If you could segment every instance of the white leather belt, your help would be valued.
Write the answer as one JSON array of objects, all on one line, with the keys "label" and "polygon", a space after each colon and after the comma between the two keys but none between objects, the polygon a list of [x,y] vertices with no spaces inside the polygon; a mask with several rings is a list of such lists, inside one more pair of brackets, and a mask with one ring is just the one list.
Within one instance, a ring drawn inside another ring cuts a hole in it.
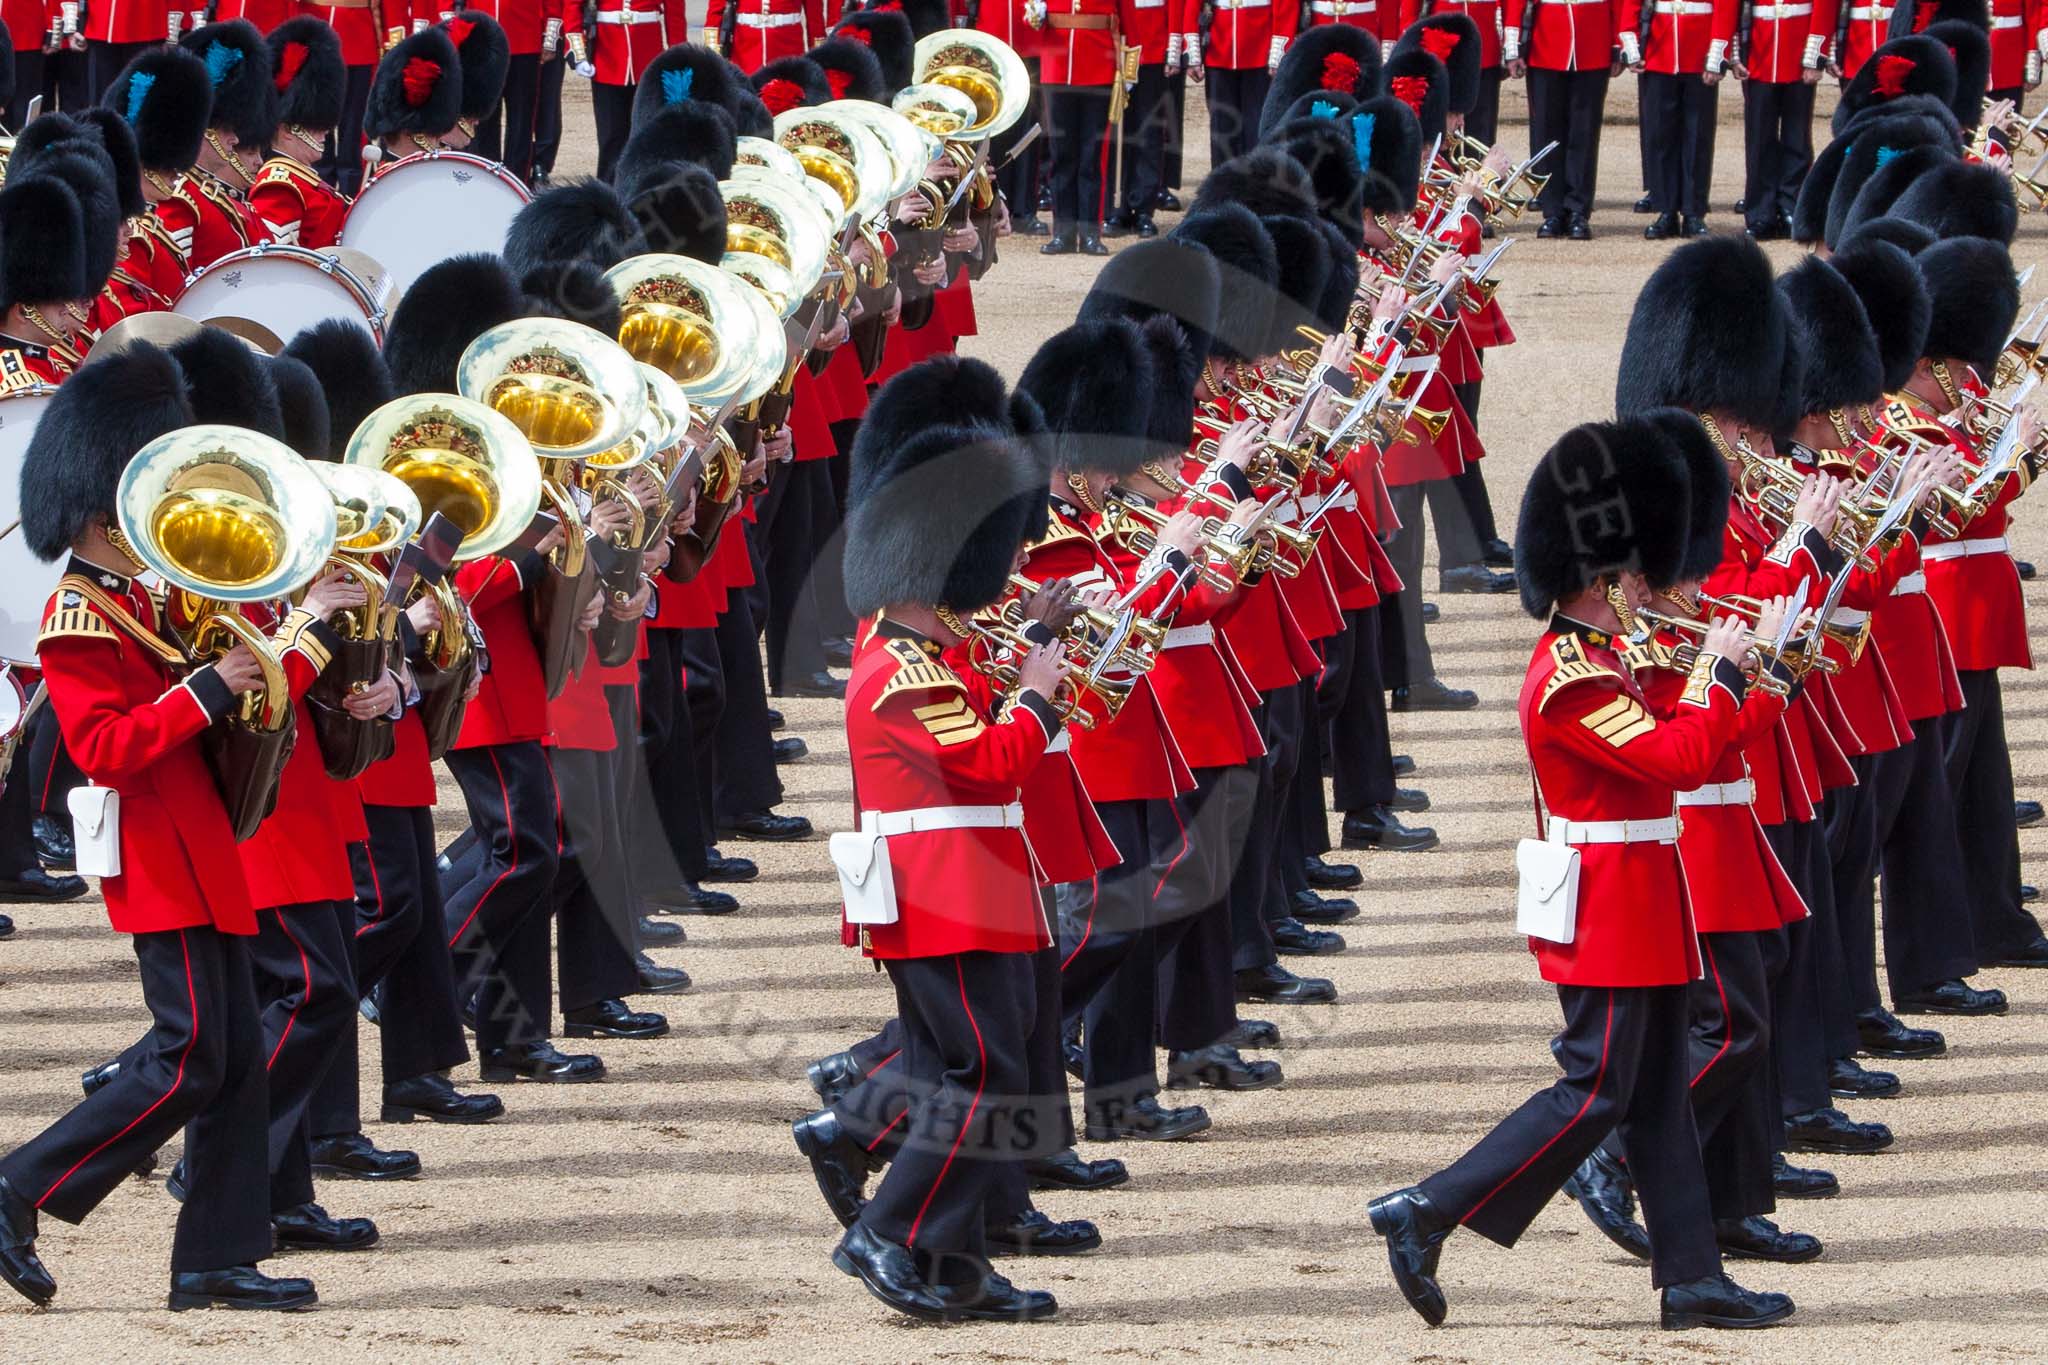
[{"label": "white leather belt", "polygon": [[1754,6],[1752,16],[1755,20],[1774,21],[1806,16],[1811,14],[1813,6],[1809,3],[1781,3]]},{"label": "white leather belt", "polygon": [[1931,562],[1984,555],[2005,553],[2008,549],[2008,540],[2003,537],[1932,543],[1923,546],[1921,556],[1924,561]]},{"label": "white leather belt", "polygon": [[1892,596],[1903,596],[1924,593],[1926,588],[1926,577],[1924,572],[1916,571],[1902,576],[1898,581],[1892,591]]},{"label": "white leather belt", "polygon": [[1604,821],[1573,821],[1554,816],[1549,818],[1548,829],[1553,840],[1575,845],[1651,843],[1674,843],[1680,833],[1676,815],[1655,819]]},{"label": "white leather belt", "polygon": [[1676,799],[1679,806],[1748,806],[1754,803],[1754,779],[1746,778],[1735,782],[1707,785],[1694,790],[1677,793]]},{"label": "white leather belt", "polygon": [[1314,14],[1329,17],[1342,17],[1377,13],[1377,0],[1318,0],[1312,0],[1311,10]]},{"label": "white leather belt", "polygon": [[737,18],[737,22],[740,26],[758,29],[776,28],[797,25],[804,21],[803,14],[762,14],[742,13]]},{"label": "white leather belt", "polygon": [[2021,16],[1993,16],[1988,23],[1991,30],[2015,30],[2022,28],[2023,22]]},{"label": "white leather belt", "polygon": [[949,806],[924,808],[895,812],[868,812],[863,814],[863,828],[886,836],[954,829],[981,828],[1021,828],[1023,824],[1023,808],[1020,801],[1003,806]]},{"label": "white leather belt", "polygon": [[1870,616],[1868,612],[1851,608],[1837,608],[1829,615],[1829,624],[1840,628],[1853,629],[1860,627],[1868,621]]},{"label": "white leather belt", "polygon": [[620,11],[601,11],[594,17],[597,24],[623,25],[638,25],[661,22],[663,16],[660,12],[646,11],[622,10]]},{"label": "white leather belt", "polygon": [[1213,624],[1201,623],[1193,625],[1173,627],[1166,632],[1161,645],[1162,650],[1212,643],[1215,635]]},{"label": "white leather belt", "polygon": [[1872,21],[1877,22],[1888,21],[1892,15],[1895,6],[1885,5],[1858,5],[1850,7],[1849,16],[1852,21]]},{"label": "white leather belt", "polygon": [[1271,0],[1214,0],[1214,7],[1219,10],[1239,10],[1265,8],[1269,7]]},{"label": "white leather belt", "polygon": [[1657,0],[1654,13],[1681,16],[1707,16],[1713,14],[1714,6],[1709,0]]},{"label": "white leather belt", "polygon": [[1160,9],[1165,8],[1165,0],[1132,0],[1132,8],[1137,10]]}]

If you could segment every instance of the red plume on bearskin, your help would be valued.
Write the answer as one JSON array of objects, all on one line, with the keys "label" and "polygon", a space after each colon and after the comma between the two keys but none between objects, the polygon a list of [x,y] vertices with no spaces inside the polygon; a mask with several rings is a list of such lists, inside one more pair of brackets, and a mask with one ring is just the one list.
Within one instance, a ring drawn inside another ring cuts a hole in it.
[{"label": "red plume on bearskin", "polygon": [[835,100],[848,98],[848,93],[853,81],[853,72],[841,69],[829,68],[825,72],[826,78],[830,86]]},{"label": "red plume on bearskin", "polygon": [[425,104],[433,95],[442,73],[441,66],[427,59],[414,57],[406,62],[402,75],[404,98],[408,105],[416,108]]},{"label": "red plume on bearskin", "polygon": [[1441,61],[1448,63],[1450,56],[1457,48],[1460,37],[1455,30],[1441,27],[1427,27],[1420,32],[1419,40],[1424,49]]},{"label": "red plume on bearskin", "polygon": [[443,26],[451,39],[458,48],[462,47],[476,26],[474,21],[458,16],[448,20]]},{"label": "red plume on bearskin", "polygon": [[1417,76],[1398,76],[1389,81],[1389,92],[1419,115],[1429,90],[1428,78]]},{"label": "red plume on bearskin", "polygon": [[1904,93],[1906,81],[1916,67],[1916,63],[1908,57],[1894,55],[1879,57],[1875,81],[1875,93],[1886,98],[1896,97]]},{"label": "red plume on bearskin", "polygon": [[288,88],[304,64],[309,52],[307,45],[299,42],[287,42],[280,53],[274,78],[275,87],[281,92]]},{"label": "red plume on bearskin", "polygon": [[1359,63],[1344,53],[1333,52],[1323,58],[1321,88],[1349,95],[1354,89],[1360,73]]},{"label": "red plume on bearskin", "polygon": [[804,104],[804,90],[794,82],[784,79],[771,79],[762,86],[758,93],[763,103],[771,113],[777,115]]}]

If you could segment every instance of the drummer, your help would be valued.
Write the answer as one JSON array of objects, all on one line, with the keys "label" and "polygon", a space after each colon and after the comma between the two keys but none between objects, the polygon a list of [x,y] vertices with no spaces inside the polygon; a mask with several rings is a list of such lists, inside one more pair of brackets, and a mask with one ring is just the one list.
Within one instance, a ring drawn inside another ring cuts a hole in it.
[{"label": "drummer", "polygon": [[15,157],[14,174],[0,190],[0,218],[9,228],[0,235],[0,396],[42,384],[58,385],[82,363],[81,339],[92,300],[107,281],[119,235],[119,221],[113,210],[113,185],[97,183],[105,175],[103,154],[95,161],[68,154],[54,143],[30,158]]},{"label": "drummer", "polygon": [[341,42],[334,29],[318,18],[300,15],[279,25],[265,40],[276,76],[278,129],[269,157],[257,175],[248,200],[274,242],[317,250],[337,243],[350,200],[324,182],[314,167],[341,121],[347,73]]},{"label": "drummer", "polygon": [[377,170],[405,157],[444,149],[443,140],[455,129],[463,106],[461,59],[446,27],[431,27],[408,36],[385,53],[372,80],[364,120],[364,135],[377,149]]},{"label": "drummer", "polygon": [[234,252],[269,241],[269,234],[245,199],[276,130],[276,101],[269,52],[259,31],[246,20],[231,20],[201,26],[180,39],[180,46],[203,62],[213,91],[211,111],[195,165],[173,197],[160,205],[157,212],[167,230],[191,234],[186,267],[195,272]]},{"label": "drummer", "polygon": [[[441,21],[440,28],[447,33],[459,53],[461,74],[459,114],[452,130],[440,136],[439,141],[444,150],[465,152],[474,141],[480,124],[491,116],[500,104],[510,64],[509,40],[495,17],[470,7]],[[580,31],[574,38],[581,41]]]},{"label": "drummer", "polygon": [[110,282],[94,302],[89,321],[94,336],[133,313],[168,309],[182,290],[192,238],[190,227],[175,231],[165,222],[165,209],[196,162],[206,133],[212,99],[211,82],[202,60],[176,47],[150,47],[131,60],[102,96],[102,107],[125,121],[133,131],[143,212],[129,217],[120,267],[125,282]]}]

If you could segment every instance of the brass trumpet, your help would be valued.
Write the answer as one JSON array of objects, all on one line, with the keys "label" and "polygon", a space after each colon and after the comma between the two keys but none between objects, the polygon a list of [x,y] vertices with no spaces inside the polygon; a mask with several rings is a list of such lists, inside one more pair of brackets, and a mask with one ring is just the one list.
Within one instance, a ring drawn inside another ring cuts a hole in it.
[{"label": "brass trumpet", "polygon": [[[1767,526],[1780,531],[1797,521],[1796,507],[1807,477],[1780,461],[1763,457],[1740,435],[1731,445],[1713,423],[1702,417],[1702,426],[1725,458],[1732,456],[1737,467],[1735,482],[1738,496],[1754,508]],[[1829,538],[1830,545],[1851,562],[1874,570],[1877,566],[1871,542],[1875,529],[1875,518],[1845,499],[1838,507],[1835,527]]]},{"label": "brass trumpet", "polygon": [[[1063,634],[1071,658],[1078,656],[1090,661],[1091,670],[1113,668],[1135,673],[1147,672],[1153,666],[1168,629],[1165,624],[1140,614],[1133,607],[1115,611],[1077,603],[1079,613]],[[1008,581],[1023,594],[1030,595],[1043,591],[1043,583],[1014,573]],[[1012,605],[1021,610],[1021,602],[1013,601]]]},{"label": "brass trumpet", "polygon": [[[1202,580],[1217,591],[1227,592],[1258,566],[1259,548],[1255,540],[1245,539],[1223,519],[1211,516],[1202,519],[1201,532],[1206,553],[1196,568]],[[1102,511],[1102,534],[1113,536],[1135,555],[1146,556],[1158,548],[1158,533],[1171,518],[1167,513],[1112,489]],[[1217,558],[1229,565],[1228,574],[1214,565]]]},{"label": "brass trumpet", "polygon": [[[969,632],[967,652],[970,665],[990,679],[999,691],[1008,694],[1016,689],[1020,674],[1017,661],[1034,646],[1021,632],[1021,614],[1014,618],[1007,609],[1015,606],[1014,600],[992,614],[965,618],[962,622]],[[1097,718],[1083,706],[1078,672],[1070,660],[1053,696],[1047,699],[1064,724],[1082,730],[1094,730]],[[1113,719],[1135,684],[1124,678],[1119,686],[1103,682],[1100,692],[1106,718]]]}]

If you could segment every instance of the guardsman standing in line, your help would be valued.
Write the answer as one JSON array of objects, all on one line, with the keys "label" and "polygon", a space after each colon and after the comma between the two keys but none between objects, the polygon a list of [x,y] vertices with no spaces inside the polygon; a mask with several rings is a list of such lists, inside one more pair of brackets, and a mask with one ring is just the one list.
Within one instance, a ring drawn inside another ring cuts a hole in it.
[{"label": "guardsman standing in line", "polygon": [[[541,0],[482,0],[460,12],[466,18],[473,11],[493,19],[503,28],[508,44],[509,58],[500,101],[495,102],[476,131],[473,153],[499,162],[523,182],[530,182],[533,166],[535,123],[540,101],[540,72],[546,27]],[[441,12],[443,22],[457,16],[452,9]]]},{"label": "guardsman standing in line", "polygon": [[[594,68],[590,91],[597,138],[597,176],[610,181],[631,129],[631,113],[640,78],[654,58],[670,46],[687,40],[687,18],[682,0],[597,0],[595,10],[585,17],[592,30],[589,55]],[[573,32],[568,38],[573,47],[582,34]]]},{"label": "guardsman standing in line", "polygon": [[492,17],[477,10],[464,10],[435,25],[453,43],[459,58],[461,99],[453,127],[438,137],[439,145],[450,151],[468,151],[477,139],[481,125],[498,107],[507,82],[510,60],[509,41],[502,26]]},{"label": "guardsman standing in line", "polygon": [[255,1266],[275,1249],[266,1198],[263,1058],[248,944],[257,927],[225,809],[198,740],[243,694],[261,686],[261,669],[245,646],[189,674],[180,647],[165,637],[159,601],[134,577],[142,571],[119,537],[114,506],[120,476],[132,455],[151,440],[192,422],[183,373],[168,353],[144,343],[96,361],[60,391],[29,445],[22,474],[47,494],[24,503],[22,535],[46,562],[70,555],[70,572],[46,612],[37,655],[68,747],[95,784],[120,793],[119,867],[100,882],[113,928],[131,935],[152,1027],[75,1109],[0,1161],[0,1277],[38,1306],[53,1299],[57,1285],[34,1251],[39,1213],[79,1223],[181,1128],[191,1180],[172,1245],[169,1307],[303,1308],[317,1301],[310,1281],[265,1277]]},{"label": "guardsman standing in line", "polygon": [[1687,547],[1690,497],[1684,459],[1651,420],[1576,427],[1548,452],[1531,478],[1517,526],[1517,561],[1524,607],[1549,624],[1533,653],[1518,707],[1551,864],[1573,859],[1577,874],[1525,872],[1523,899],[1532,903],[1530,946],[1543,976],[1556,985],[1565,1024],[1554,1045],[1564,1075],[1530,1099],[1452,1165],[1419,1184],[1373,1200],[1369,1210],[1404,1298],[1433,1326],[1448,1313],[1436,1272],[1442,1244],[1460,1224],[1506,1247],[1514,1244],[1575,1169],[1617,1125],[1626,1124],[1634,1177],[1643,1191],[1664,1328],[1761,1326],[1792,1314],[1789,1297],[1740,1289],[1722,1271],[1689,1091],[1689,987],[1701,964],[1676,837],[1675,793],[1705,783],[1738,726],[1747,686],[1740,663],[1750,639],[1741,623],[1724,617],[1708,630],[1674,711],[1657,718],[1619,650],[1625,618],[1678,580]]},{"label": "guardsman standing in line", "polygon": [[[1178,56],[1178,35],[1173,33],[1172,0],[1122,0],[1120,15],[1124,42],[1137,50],[1137,77],[1116,134],[1122,141],[1120,185],[1110,186],[1111,197],[1120,197],[1120,206],[1110,223],[1108,236],[1132,234],[1145,238],[1158,234],[1152,215],[1164,189],[1166,128],[1172,112],[1167,95],[1167,67],[1170,44]],[[1120,159],[1117,150],[1111,149],[1112,166]]]},{"label": "guardsman standing in line", "polygon": [[319,175],[343,195],[352,198],[359,190],[364,177],[360,132],[372,77],[383,51],[425,21],[409,20],[402,0],[378,0],[374,9],[369,0],[340,0],[332,5],[301,0],[299,12],[330,25],[340,40],[346,70],[340,116],[315,165]]},{"label": "guardsman standing in line", "polygon": [[267,38],[278,89],[278,129],[270,159],[263,164],[248,198],[275,242],[315,249],[336,244],[350,202],[321,179],[314,166],[341,123],[348,76],[341,41],[330,26],[308,15],[280,24]]},{"label": "guardsman standing in line", "polygon": [[194,272],[233,252],[269,241],[269,234],[246,198],[277,129],[277,93],[272,82],[269,52],[260,33],[247,21],[236,20],[199,27],[180,40],[181,46],[204,62],[214,91],[211,112],[196,164],[173,197],[159,211],[171,233],[192,232],[186,265]]},{"label": "guardsman standing in line", "polygon": [[378,149],[380,159],[398,159],[442,148],[442,139],[455,131],[464,106],[461,59],[447,31],[433,26],[404,39],[383,56],[372,81],[363,123],[364,136]]},{"label": "guardsman standing in line", "polygon": [[1645,121],[1643,174],[1656,218],[1643,231],[1647,240],[1702,236],[1708,231],[1705,219],[1712,173],[1715,116],[1719,84],[1728,65],[1737,19],[1738,0],[1620,0],[1617,21],[1619,46],[1627,64],[1638,73],[1640,115]]},{"label": "guardsman standing in line", "polygon": [[1256,142],[1267,93],[1284,52],[1295,37],[1299,21],[1299,5],[1293,0],[1209,0],[1213,7],[1213,21],[1205,33],[1200,22],[1205,0],[1183,0],[1180,27],[1189,80],[1207,85],[1210,123],[1211,166],[1219,165],[1252,149]]},{"label": "guardsman standing in line", "polygon": [[177,43],[186,29],[197,26],[196,12],[174,9],[168,0],[115,0],[111,3],[86,4],[81,0],[57,0],[55,29],[61,34],[84,33],[88,100],[92,91],[104,89],[128,62],[148,48]]},{"label": "guardsman standing in line", "polygon": [[[984,1255],[986,1208],[1004,1163],[1037,1155],[1042,1138],[1014,1122],[1029,1099],[1025,1050],[1035,1011],[1033,956],[1050,942],[1023,825],[1019,789],[1065,730],[1052,700],[1062,681],[1062,653],[1058,645],[1035,645],[1017,661],[1018,680],[998,713],[944,658],[972,634],[963,618],[1001,599],[1040,491],[1043,466],[1016,436],[1020,409],[986,365],[943,356],[926,361],[883,389],[864,420],[853,455],[845,577],[849,609],[876,622],[855,655],[845,715],[862,839],[837,836],[843,884],[876,869],[884,879],[871,896],[850,897],[843,939],[882,963],[896,989],[912,1097],[900,1150],[832,1258],[891,1308],[922,1319],[1039,1320],[1058,1311],[1051,1293],[1020,1290],[990,1267]],[[839,1102],[854,1109],[888,1102],[899,1087],[863,1082]]]},{"label": "guardsman standing in line", "polygon": [[1746,160],[1743,205],[1747,231],[1759,241],[1790,237],[1792,212],[1800,186],[1813,160],[1812,127],[1816,87],[1826,65],[1825,49],[1833,33],[1840,0],[1760,0],[1743,8],[1734,54],[1742,69]]},{"label": "guardsman standing in line", "polygon": [[801,55],[826,35],[829,29],[824,0],[710,0],[702,43],[719,51],[749,75],[777,58]]},{"label": "guardsman standing in line", "polygon": [[1113,83],[1118,81],[1119,0],[1048,0],[1047,29],[1041,60],[1047,116],[1053,202],[1052,236],[1040,249],[1042,254],[1108,254],[1100,238],[1106,198],[1113,187],[1106,185],[1106,150]]},{"label": "guardsman standing in line", "polygon": [[1559,144],[1544,168],[1551,175],[1539,199],[1543,217],[1538,237],[1591,240],[1589,217],[1595,198],[1600,140],[1608,82],[1622,62],[1616,45],[1615,0],[1503,0],[1504,54],[1510,76],[1527,76],[1531,147]]}]

